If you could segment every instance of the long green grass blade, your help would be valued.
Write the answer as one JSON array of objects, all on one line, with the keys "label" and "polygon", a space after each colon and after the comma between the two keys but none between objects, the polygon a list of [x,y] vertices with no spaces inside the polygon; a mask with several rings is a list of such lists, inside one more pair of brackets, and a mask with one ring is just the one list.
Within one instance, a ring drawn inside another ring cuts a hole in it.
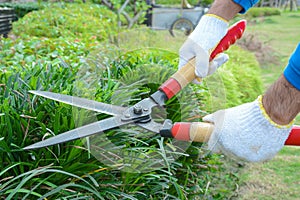
[{"label": "long green grass blade", "polygon": [[8,171],[13,168],[23,163],[14,163],[16,164],[12,164],[12,165],[7,167],[0,172],[0,177]]},{"label": "long green grass blade", "polygon": [[52,195],[56,194],[70,187],[79,188],[87,191],[90,192],[95,195],[98,199],[103,200],[105,200],[105,198],[101,196],[97,190],[94,190],[88,187],[78,184],[72,183],[68,183],[70,184],[66,184],[59,186],[56,188],[45,194],[40,198],[37,200],[43,200],[48,197]]},{"label": "long green grass blade", "polygon": [[[26,194],[22,199],[26,200],[26,198],[28,195],[32,195],[36,197],[41,197],[42,195],[38,193],[27,189],[21,188],[22,189],[18,189],[17,193],[22,193]],[[9,190],[4,193],[6,194],[10,194],[15,192],[13,190]]]}]

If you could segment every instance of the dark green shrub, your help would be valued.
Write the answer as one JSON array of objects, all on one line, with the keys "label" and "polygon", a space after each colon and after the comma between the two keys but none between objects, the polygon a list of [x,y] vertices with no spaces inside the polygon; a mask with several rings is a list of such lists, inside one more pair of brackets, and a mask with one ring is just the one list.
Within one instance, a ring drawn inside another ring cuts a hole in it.
[{"label": "dark green shrub", "polygon": [[44,7],[44,4],[39,3],[35,2],[30,2],[28,3],[0,3],[0,7],[6,7],[13,8],[18,19],[23,17],[24,16],[28,13],[33,11],[38,10]]},{"label": "dark green shrub", "polygon": [[13,33],[17,35],[27,35],[41,37],[57,38],[60,37],[69,37],[78,38],[81,40],[90,40],[91,38],[95,38],[102,41],[110,37],[111,34],[115,34],[117,29],[116,15],[104,7],[97,5],[90,4],[86,3],[87,4],[61,4],[61,6],[50,6],[42,10],[32,12],[27,15],[23,18],[13,24]]}]

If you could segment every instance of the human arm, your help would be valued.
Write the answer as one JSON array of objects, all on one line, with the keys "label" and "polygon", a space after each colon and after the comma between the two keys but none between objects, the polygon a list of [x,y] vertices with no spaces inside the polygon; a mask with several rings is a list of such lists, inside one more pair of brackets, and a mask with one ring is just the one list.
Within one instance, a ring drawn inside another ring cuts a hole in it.
[{"label": "human arm", "polygon": [[231,0],[225,0],[227,1],[221,0],[215,0],[212,5],[209,11],[208,10],[208,14],[213,14],[219,16],[224,19],[228,21],[229,21],[236,16],[239,12],[243,10],[243,7],[239,4],[238,4]]},{"label": "human arm", "polygon": [[267,90],[263,97],[263,105],[266,111],[266,112],[274,122],[280,125],[283,125],[288,124],[293,121],[293,120],[297,115],[300,111],[300,91],[288,82],[284,75],[281,75],[277,81]]},{"label": "human arm", "polygon": [[238,13],[244,13],[246,12],[257,3],[260,1],[258,0],[215,0],[212,5],[208,13],[217,15],[228,21],[235,17]]},{"label": "human arm", "polygon": [[270,115],[271,119],[277,123],[282,124],[287,124],[291,122],[297,115],[300,111],[300,42],[291,56],[282,76],[269,88],[265,94],[263,99],[263,103],[267,113]]},{"label": "human arm", "polygon": [[263,104],[267,113],[273,121],[277,123],[282,125],[290,123],[297,115],[300,111],[300,42],[292,54],[286,67],[283,74],[279,78],[266,92],[263,99]]},{"label": "human arm", "polygon": [[243,104],[239,106],[216,112],[203,118],[204,120],[215,124],[215,129],[208,143],[210,149],[216,152],[221,152],[228,156],[248,161],[255,162],[263,161],[271,159],[283,146],[290,132],[293,120],[300,111],[300,73],[289,73],[292,72],[300,72],[300,43],[292,55],[284,72],[278,79],[264,94],[254,101],[250,103]]}]

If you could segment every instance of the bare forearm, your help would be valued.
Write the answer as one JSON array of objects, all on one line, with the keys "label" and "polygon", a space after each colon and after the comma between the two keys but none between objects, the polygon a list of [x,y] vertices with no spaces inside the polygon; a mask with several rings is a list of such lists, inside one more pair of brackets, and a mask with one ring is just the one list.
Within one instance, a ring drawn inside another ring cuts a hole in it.
[{"label": "bare forearm", "polygon": [[230,20],[238,13],[242,10],[242,7],[238,4],[235,3],[231,0],[215,0],[210,9],[208,13],[210,14],[214,14],[219,16],[223,18],[228,21]]},{"label": "bare forearm", "polygon": [[283,125],[289,124],[297,115],[300,111],[300,91],[298,90],[289,83],[283,75],[281,75],[279,79],[273,84],[271,86],[266,92],[263,97],[263,105],[267,113],[272,120],[278,124]]}]

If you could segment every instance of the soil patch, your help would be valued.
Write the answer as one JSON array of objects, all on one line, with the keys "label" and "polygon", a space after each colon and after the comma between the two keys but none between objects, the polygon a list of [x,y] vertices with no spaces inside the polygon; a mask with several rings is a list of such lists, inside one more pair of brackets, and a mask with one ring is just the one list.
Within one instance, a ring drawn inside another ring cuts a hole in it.
[{"label": "soil patch", "polygon": [[241,39],[237,41],[237,44],[243,48],[244,49],[254,53],[261,67],[262,66],[273,64],[278,64],[280,63],[280,59],[278,54],[267,42],[263,42],[259,40],[259,38],[255,35],[251,33],[245,33]]}]

